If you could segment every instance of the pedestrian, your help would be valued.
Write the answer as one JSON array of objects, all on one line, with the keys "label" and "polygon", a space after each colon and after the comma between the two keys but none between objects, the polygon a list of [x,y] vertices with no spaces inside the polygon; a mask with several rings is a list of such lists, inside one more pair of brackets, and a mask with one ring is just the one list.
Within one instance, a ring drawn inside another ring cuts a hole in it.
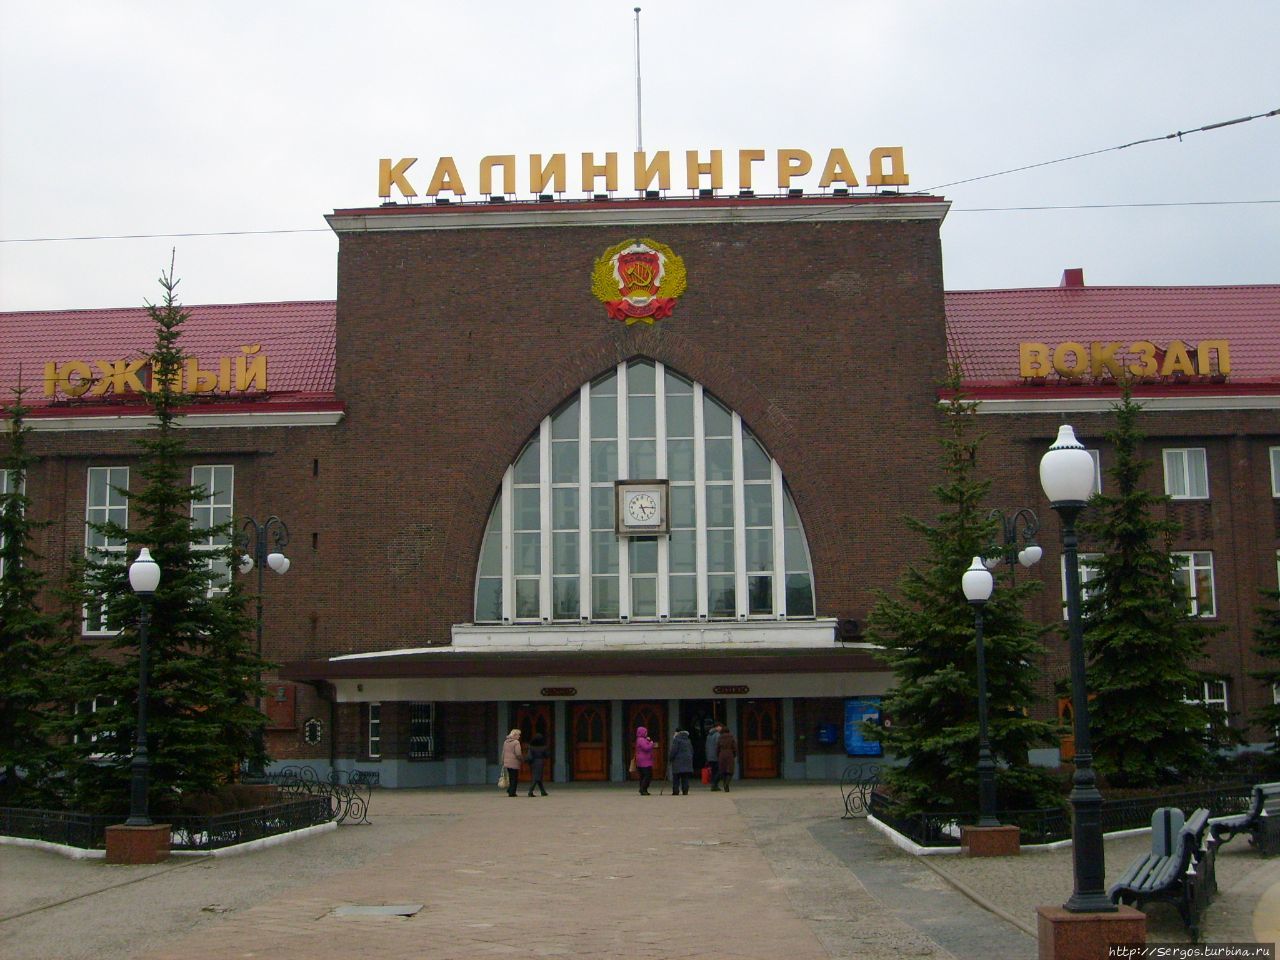
[{"label": "pedestrian", "polygon": [[683,730],[677,730],[674,735],[669,752],[668,760],[672,777],[673,796],[682,795],[687,797],[689,788],[689,779],[693,771],[693,746],[687,731]]},{"label": "pedestrian", "polygon": [[508,777],[507,793],[508,797],[516,797],[518,778],[523,757],[520,744],[521,732],[517,727],[509,732],[504,742],[502,752],[502,762]]},{"label": "pedestrian", "polygon": [[528,793],[528,797],[533,797],[535,788],[540,791],[540,795],[544,797],[548,795],[543,784],[544,769],[549,753],[544,737],[540,734],[535,734],[531,739],[527,755],[531,768],[531,783]]},{"label": "pedestrian", "polygon": [[705,756],[710,775],[711,790],[719,790],[717,750],[721,727],[720,723],[716,722],[711,725],[705,741]]},{"label": "pedestrian", "polygon": [[648,735],[648,729],[643,726],[637,727],[634,754],[639,780],[639,795],[649,796],[648,788],[652,780],[653,761],[653,755],[656,744]]},{"label": "pedestrian", "polygon": [[717,765],[719,776],[719,780],[723,785],[723,791],[730,792],[729,784],[735,771],[737,750],[735,736],[725,727],[720,734],[717,743]]}]

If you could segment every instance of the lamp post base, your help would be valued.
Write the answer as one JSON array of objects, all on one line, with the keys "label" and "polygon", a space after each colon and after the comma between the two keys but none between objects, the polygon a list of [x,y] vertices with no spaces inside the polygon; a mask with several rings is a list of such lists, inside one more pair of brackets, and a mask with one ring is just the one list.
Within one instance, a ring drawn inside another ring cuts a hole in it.
[{"label": "lamp post base", "polygon": [[151,864],[162,862],[169,858],[171,850],[171,824],[152,824],[145,826],[130,826],[122,824],[105,827],[106,861],[112,864]]},{"label": "lamp post base", "polygon": [[989,827],[961,825],[961,848],[968,857],[986,857],[1020,855],[1020,828],[1015,825],[1002,825]]},{"label": "lamp post base", "polygon": [[1121,906],[1113,912],[1097,913],[1073,913],[1060,906],[1042,906],[1037,908],[1038,928],[1038,960],[1092,960],[1109,955],[1109,947],[1121,944],[1146,944],[1146,914],[1132,907]]}]

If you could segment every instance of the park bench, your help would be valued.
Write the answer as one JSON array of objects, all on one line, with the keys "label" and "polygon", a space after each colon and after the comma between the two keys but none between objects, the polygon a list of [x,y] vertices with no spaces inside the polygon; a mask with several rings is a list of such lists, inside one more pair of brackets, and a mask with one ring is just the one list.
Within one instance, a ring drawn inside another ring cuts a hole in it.
[{"label": "park bench", "polygon": [[1280,781],[1254,785],[1250,807],[1246,813],[1216,821],[1211,827],[1212,838],[1220,844],[1227,842],[1238,834],[1246,831],[1250,833],[1250,844],[1258,848],[1264,857],[1280,852]]},{"label": "park bench", "polygon": [[1217,843],[1209,831],[1209,810],[1200,808],[1184,821],[1182,812],[1174,808],[1160,808],[1153,814],[1151,852],[1135,859],[1108,892],[1112,903],[1123,903],[1140,908],[1148,902],[1163,901],[1175,905],[1194,942],[1199,938],[1200,918],[1216,891],[1215,862]]}]

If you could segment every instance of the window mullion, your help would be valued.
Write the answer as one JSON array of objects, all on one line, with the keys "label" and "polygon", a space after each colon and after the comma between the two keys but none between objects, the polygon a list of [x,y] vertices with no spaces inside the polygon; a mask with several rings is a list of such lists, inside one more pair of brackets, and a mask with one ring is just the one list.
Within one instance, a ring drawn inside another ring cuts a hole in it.
[{"label": "window mullion", "polygon": [[504,623],[513,622],[515,613],[515,588],[513,544],[514,540],[513,492],[514,476],[514,463],[504,473],[501,493],[502,507],[501,511],[502,531],[501,553],[502,561],[502,603],[501,616]]},{"label": "window mullion", "polygon": [[[625,361],[618,365],[616,377],[617,393],[616,413],[617,417],[618,475],[617,479],[630,479],[629,461],[628,408],[629,403],[627,365]],[[618,537],[619,616],[624,619],[629,618],[631,613],[631,600],[629,560],[629,538]],[[615,497],[614,510],[618,509]]]},{"label": "window mullion", "polygon": [[[668,479],[665,401],[665,369],[663,363],[655,362],[655,419],[656,479]],[[660,620],[668,619],[670,612],[669,581],[669,535],[657,537],[657,581],[656,585],[657,613]],[[668,485],[668,501],[664,506],[669,522],[670,506]]]},{"label": "window mullion", "polygon": [[785,553],[785,517],[781,469],[779,464],[770,458],[772,511],[773,523],[772,534],[773,566],[773,591],[774,615],[783,620],[786,615],[786,586],[787,572]]},{"label": "window mullion", "polygon": [[578,462],[578,520],[580,620],[590,619],[592,601],[591,532],[590,421],[590,383],[581,386],[579,393]]},{"label": "window mullion", "polygon": [[738,619],[744,619],[748,616],[749,606],[745,534],[745,502],[742,427],[740,415],[735,411],[732,415],[732,461],[734,553],[735,581],[735,612]]},{"label": "window mullion", "polygon": [[694,382],[693,387],[694,442],[694,496],[696,532],[695,537],[695,561],[697,585],[697,614],[700,619],[707,619],[709,606],[707,572],[707,538],[705,497],[706,493],[705,430],[703,411],[703,390],[700,383]]},{"label": "window mullion", "polygon": [[540,540],[539,609],[541,621],[546,622],[550,620],[553,613],[552,590],[552,561],[551,470],[552,454],[551,419],[548,415],[540,424],[539,465],[539,518]]}]

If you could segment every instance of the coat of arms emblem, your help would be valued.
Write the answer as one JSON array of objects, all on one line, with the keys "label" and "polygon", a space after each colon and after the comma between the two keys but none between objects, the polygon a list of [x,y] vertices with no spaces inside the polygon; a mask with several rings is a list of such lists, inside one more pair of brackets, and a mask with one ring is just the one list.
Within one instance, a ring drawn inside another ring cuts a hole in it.
[{"label": "coat of arms emblem", "polygon": [[595,262],[592,279],[592,290],[595,296],[605,304],[610,318],[624,321],[628,325],[642,321],[650,324],[671,315],[676,301],[686,289],[686,274],[683,260],[667,246],[651,239],[630,239],[607,249]]}]

